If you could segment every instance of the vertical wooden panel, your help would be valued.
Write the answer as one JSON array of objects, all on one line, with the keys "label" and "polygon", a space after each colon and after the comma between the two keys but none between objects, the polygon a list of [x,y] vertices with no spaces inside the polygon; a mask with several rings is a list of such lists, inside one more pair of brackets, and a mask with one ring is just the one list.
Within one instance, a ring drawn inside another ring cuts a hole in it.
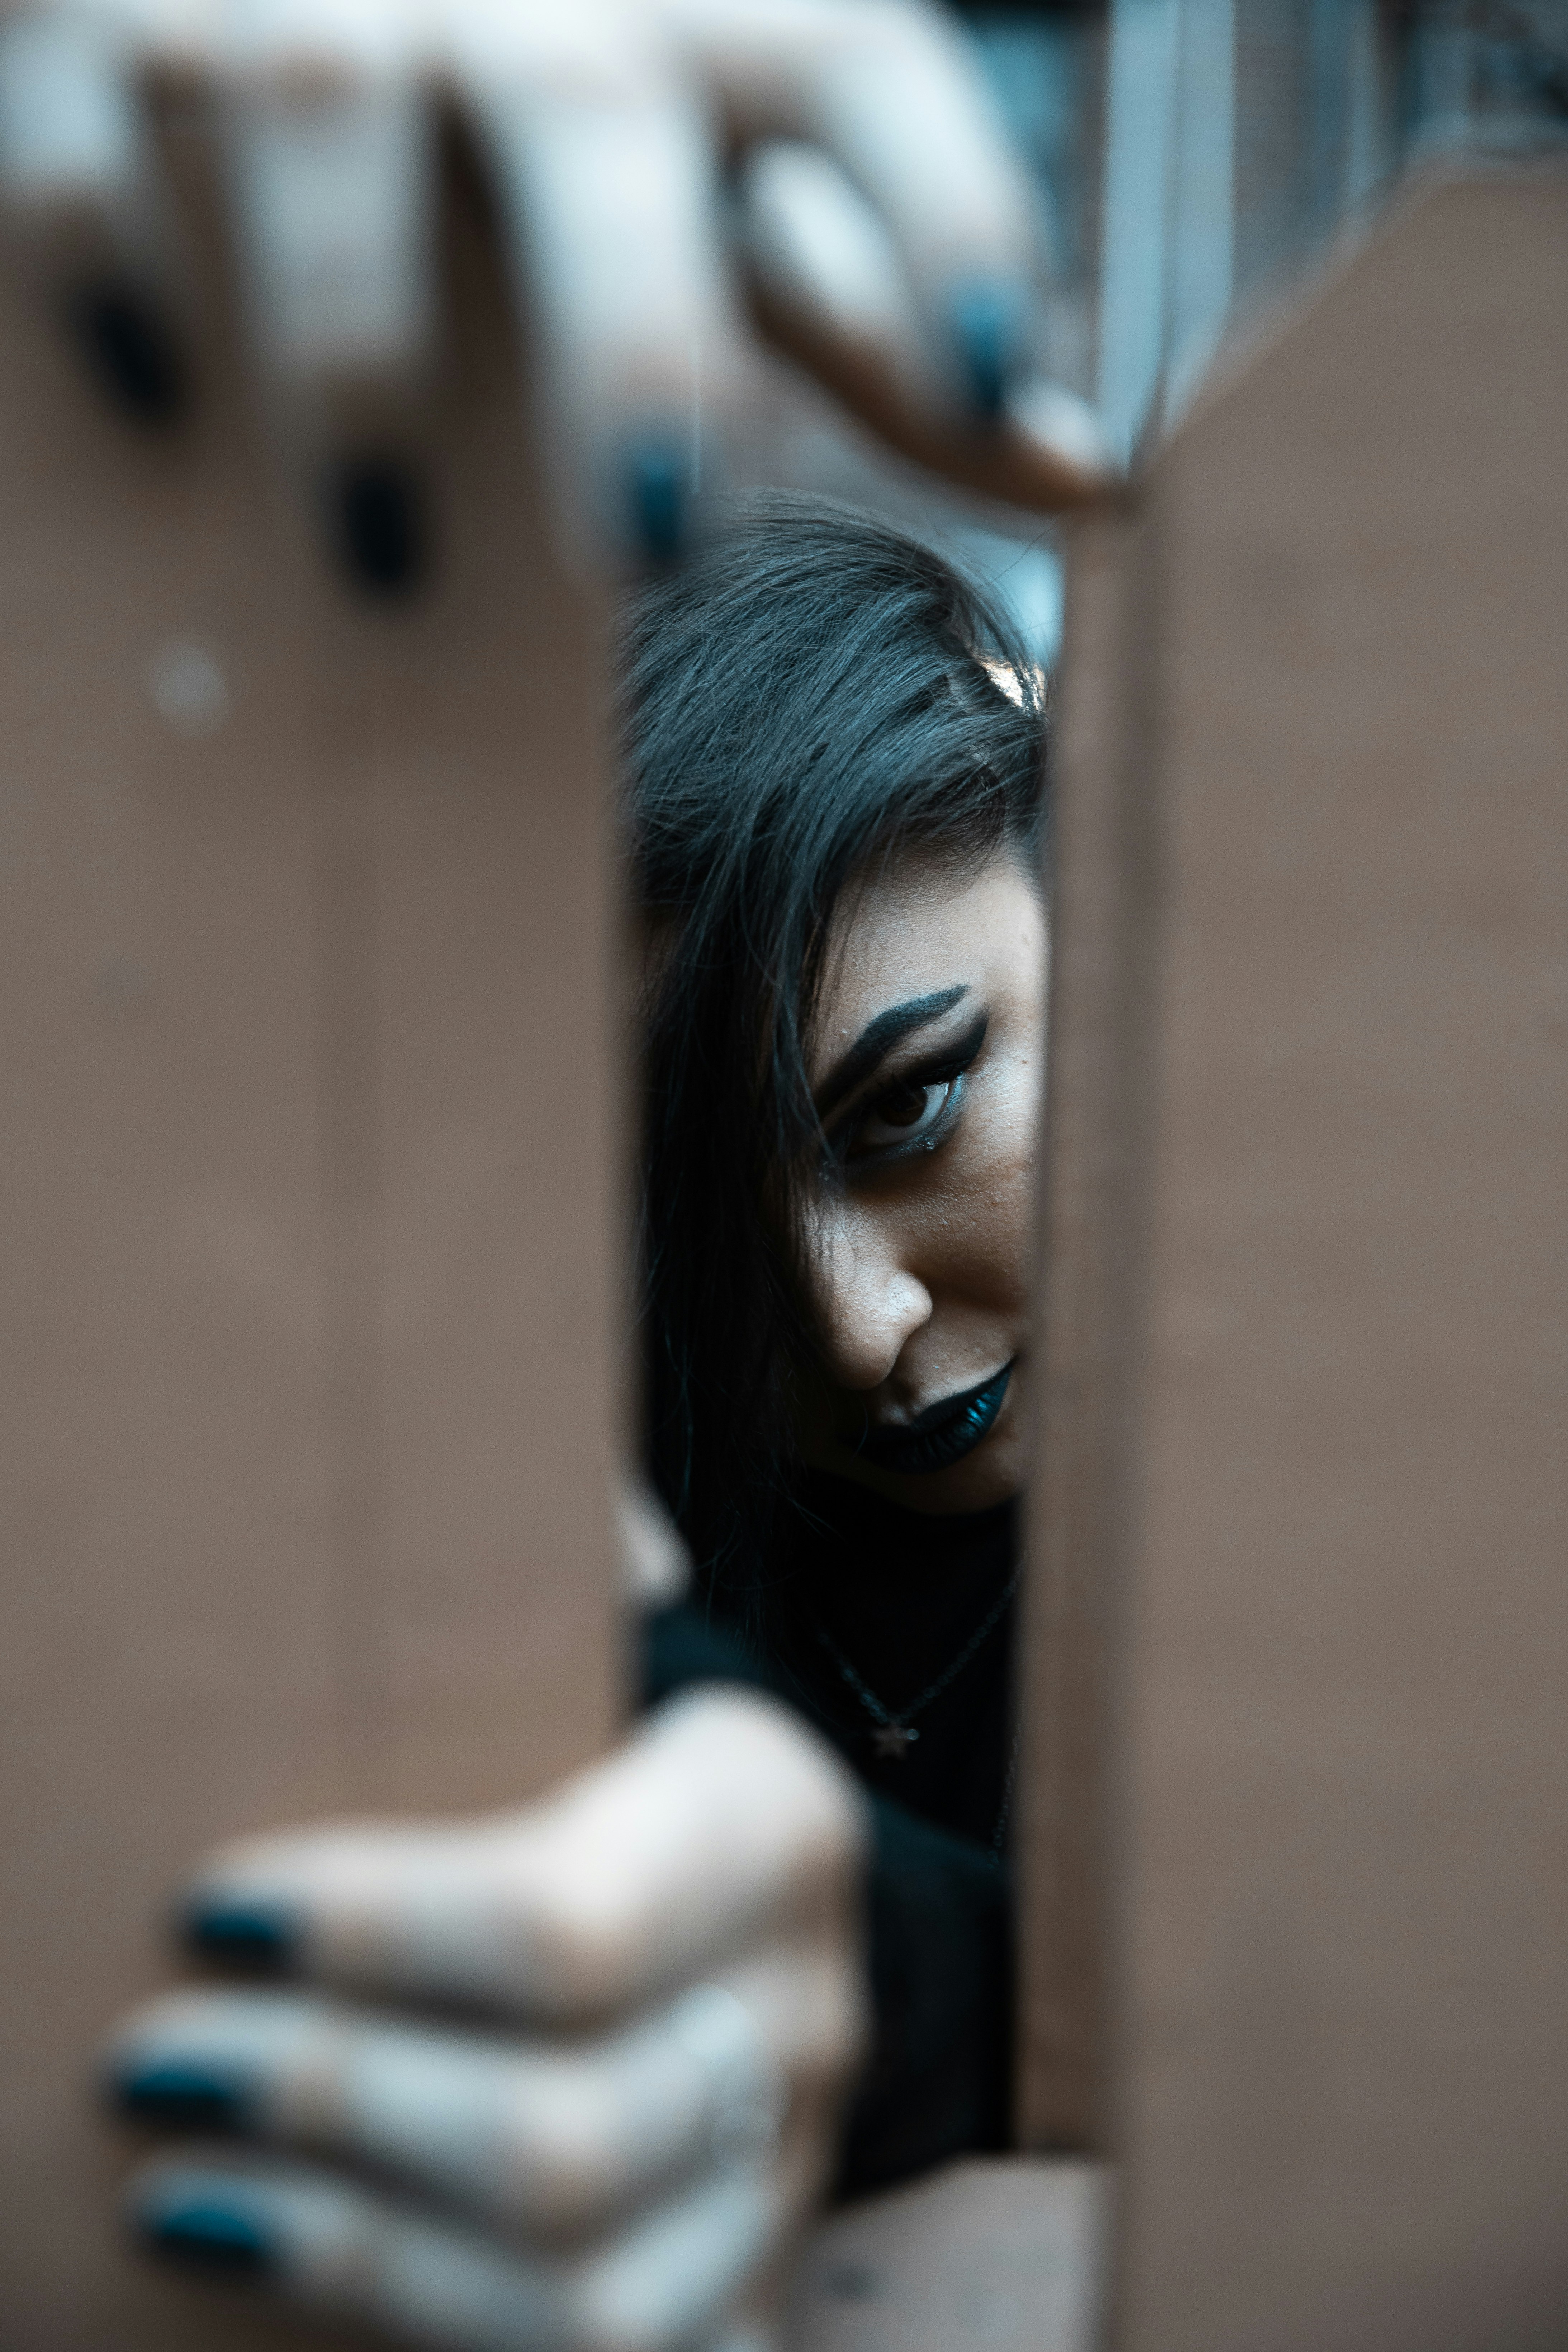
[{"label": "vertical wooden panel", "polygon": [[612,1058],[616,872],[607,780],[605,612],[554,564],[528,452],[524,397],[500,287],[466,218],[452,262],[458,331],[435,432],[436,502],[445,552],[437,593],[405,619],[357,618],[340,598],[321,617],[314,665],[320,773],[334,857],[324,915],[350,960],[341,978],[345,1037],[367,1017],[362,1141],[343,1127],[345,1246],[372,1328],[344,1379],[363,1390],[350,1420],[371,1452],[358,1471],[361,1544],[374,1588],[375,1664],[359,1663],[355,1685],[373,1709],[365,1769],[399,1805],[470,1804],[525,1794],[602,1746],[620,1702],[613,1615],[611,1477],[621,1402],[613,1328],[619,1313],[618,1092]]},{"label": "vertical wooden panel", "polygon": [[[1197,415],[1160,458],[1116,562],[1139,629],[1110,650],[1114,677],[1068,686],[1103,709],[1145,692],[1149,719],[1135,762],[1144,846],[1109,900],[1112,940],[1150,942],[1126,1042],[1150,1057],[1150,1080],[1057,1104],[1051,1198],[1122,1153],[1110,1226],[1143,1263],[1136,1283],[1101,1285],[1109,1337],[1066,1318],[1047,1333],[1054,1413],[1046,1498],[1087,1483],[1086,1552],[1048,1551],[1037,1669],[1099,1718],[1099,1770],[1114,1752],[1112,1969],[1087,1992],[1048,1884],[1035,1889],[1036,1982],[1069,2020],[1036,2025],[1032,2118],[1108,2111],[1126,2183],[1119,2341],[1191,2352],[1468,2352],[1556,2343],[1568,2293],[1561,2217],[1568,2196],[1568,807],[1562,766],[1568,725],[1568,175],[1545,168],[1436,185],[1408,203]],[[1093,746],[1068,761],[1067,855],[1137,796]],[[1062,1020],[1094,1002],[1091,890],[1068,875]],[[1092,1865],[1070,1852],[1060,1916],[1090,1953],[1108,1940]],[[1110,1689],[1076,1627],[1110,1609],[1123,1629]],[[1058,1034],[1058,1090],[1081,1085],[1083,1041]],[[1100,1594],[1090,1611],[1050,1591],[1068,1573]],[[1102,2087],[1087,2105],[1068,2067],[1087,2054]],[[1073,1350],[1089,1348],[1075,1418]]]},{"label": "vertical wooden panel", "polygon": [[232,413],[209,415],[175,442],[145,446],[100,415],[67,361],[5,288],[0,344],[0,755],[6,813],[0,870],[5,1080],[0,1378],[4,1379],[4,1818],[8,1919],[0,2002],[5,2084],[0,2263],[7,2337],[23,2348],[197,2343],[180,2298],[130,2275],[111,2248],[112,2158],[89,2105],[89,2054],[117,2007],[163,1974],[158,1910],[191,1853],[220,1828],[330,1806],[340,1791],[326,1452],[318,1379],[323,1307],[315,1048],[315,824],[294,631],[266,562],[266,514]]},{"label": "vertical wooden panel", "polygon": [[1044,1369],[1038,1462],[1031,1492],[1023,1767],[1019,1794],[1021,1971],[1020,2138],[1031,2149],[1104,2153],[1108,2143],[1103,2066],[1106,1860],[1113,1758],[1106,1727],[1110,1676],[1121,1637],[1119,1584],[1131,1433],[1126,1409],[1142,1266],[1142,1169],[1148,1118],[1152,803],[1144,784],[1152,719],[1148,604],[1136,515],[1124,509],[1078,523],[1069,541],[1069,596],[1062,668],[1068,689],[1054,748],[1059,787],[1052,951],[1047,1178],[1042,1197],[1039,1310]]},{"label": "vertical wooden panel", "polygon": [[598,619],[543,556],[526,472],[519,376],[490,289],[471,289],[437,441],[442,568],[431,596],[402,614],[352,611],[268,480],[217,337],[191,425],[153,446],[102,415],[37,318],[0,289],[0,1195],[5,1878],[9,1924],[0,1967],[0,2259],[5,2343],[19,2352],[147,2352],[281,2341],[262,2318],[157,2281],[119,2253],[110,2213],[118,2157],[89,2106],[89,2053],[121,2007],[167,1974],[158,1910],[195,1853],[232,1831],[365,1803],[430,1809],[519,1798],[603,1744],[615,1715],[608,1469],[616,1432],[615,1087],[610,1053],[608,811],[596,701]]}]

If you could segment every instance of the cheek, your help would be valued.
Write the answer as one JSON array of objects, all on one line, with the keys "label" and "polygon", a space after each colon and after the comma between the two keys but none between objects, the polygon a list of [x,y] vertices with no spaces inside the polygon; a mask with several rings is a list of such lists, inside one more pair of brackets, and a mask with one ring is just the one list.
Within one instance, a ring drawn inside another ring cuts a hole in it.
[{"label": "cheek", "polygon": [[931,1279],[940,1288],[958,1292],[971,1301],[1014,1313],[1026,1306],[1029,1295],[1035,1222],[1035,1182],[1037,1149],[1033,1108],[1024,1105],[971,1120],[952,1149],[932,1159],[930,1186],[922,1189],[916,1226],[910,1237]]}]

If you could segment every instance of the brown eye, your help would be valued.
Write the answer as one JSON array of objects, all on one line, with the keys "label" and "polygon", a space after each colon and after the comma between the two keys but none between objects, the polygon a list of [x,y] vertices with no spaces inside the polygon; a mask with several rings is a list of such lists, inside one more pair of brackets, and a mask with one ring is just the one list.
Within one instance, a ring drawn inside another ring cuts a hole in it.
[{"label": "brown eye", "polygon": [[937,1129],[960,1081],[949,1079],[931,1084],[896,1082],[874,1098],[857,1125],[849,1158],[869,1154],[931,1134]]},{"label": "brown eye", "polygon": [[876,1108],[876,1115],[882,1123],[892,1128],[907,1129],[917,1124],[925,1113],[929,1095],[935,1090],[923,1087],[904,1084],[897,1087],[879,1098]]}]

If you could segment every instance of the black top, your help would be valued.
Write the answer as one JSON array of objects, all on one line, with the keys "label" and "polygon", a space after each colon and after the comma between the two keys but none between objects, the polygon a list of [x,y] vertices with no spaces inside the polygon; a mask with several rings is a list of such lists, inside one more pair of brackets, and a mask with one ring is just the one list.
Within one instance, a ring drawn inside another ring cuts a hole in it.
[{"label": "black top", "polygon": [[[910,1513],[846,1482],[816,1475],[803,1484],[763,1588],[763,1640],[744,1640],[695,1603],[658,1612],[648,1624],[647,1682],[649,1702],[701,1680],[744,1681],[786,1698],[836,1747],[872,1794],[873,1847],[869,1888],[869,1960],[875,2022],[874,2047],[848,2118],[838,2184],[842,2195],[889,2185],[952,2156],[1006,2145],[1012,2032],[1010,1883],[1005,1857],[1015,1749],[1011,1655],[1016,1535],[1014,1506],[960,1519]],[[887,1737],[879,1714],[919,1735],[910,1742]]]}]

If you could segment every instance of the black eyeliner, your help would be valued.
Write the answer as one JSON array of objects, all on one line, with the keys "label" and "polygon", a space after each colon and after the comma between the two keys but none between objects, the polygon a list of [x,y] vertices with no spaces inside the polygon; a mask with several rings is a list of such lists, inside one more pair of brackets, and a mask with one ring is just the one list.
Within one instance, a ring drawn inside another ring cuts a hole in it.
[{"label": "black eyeliner", "polygon": [[[883,1094],[899,1086],[917,1087],[955,1083],[966,1074],[984,1046],[989,1025],[989,1008],[983,1008],[962,1035],[946,1049],[904,1069],[879,1074],[879,1082],[845,1118],[828,1139],[828,1165],[841,1172],[850,1166],[847,1150],[858,1125]],[[863,1164],[868,1170],[886,1165],[902,1157],[929,1152],[950,1132],[951,1122],[945,1119],[940,1129],[908,1144],[889,1145],[865,1156]]]},{"label": "black eyeliner", "polygon": [[825,1124],[874,1074],[907,1034],[941,1018],[969,992],[966,982],[889,1008],[872,1020],[829,1073],[816,1091],[816,1114]]}]

